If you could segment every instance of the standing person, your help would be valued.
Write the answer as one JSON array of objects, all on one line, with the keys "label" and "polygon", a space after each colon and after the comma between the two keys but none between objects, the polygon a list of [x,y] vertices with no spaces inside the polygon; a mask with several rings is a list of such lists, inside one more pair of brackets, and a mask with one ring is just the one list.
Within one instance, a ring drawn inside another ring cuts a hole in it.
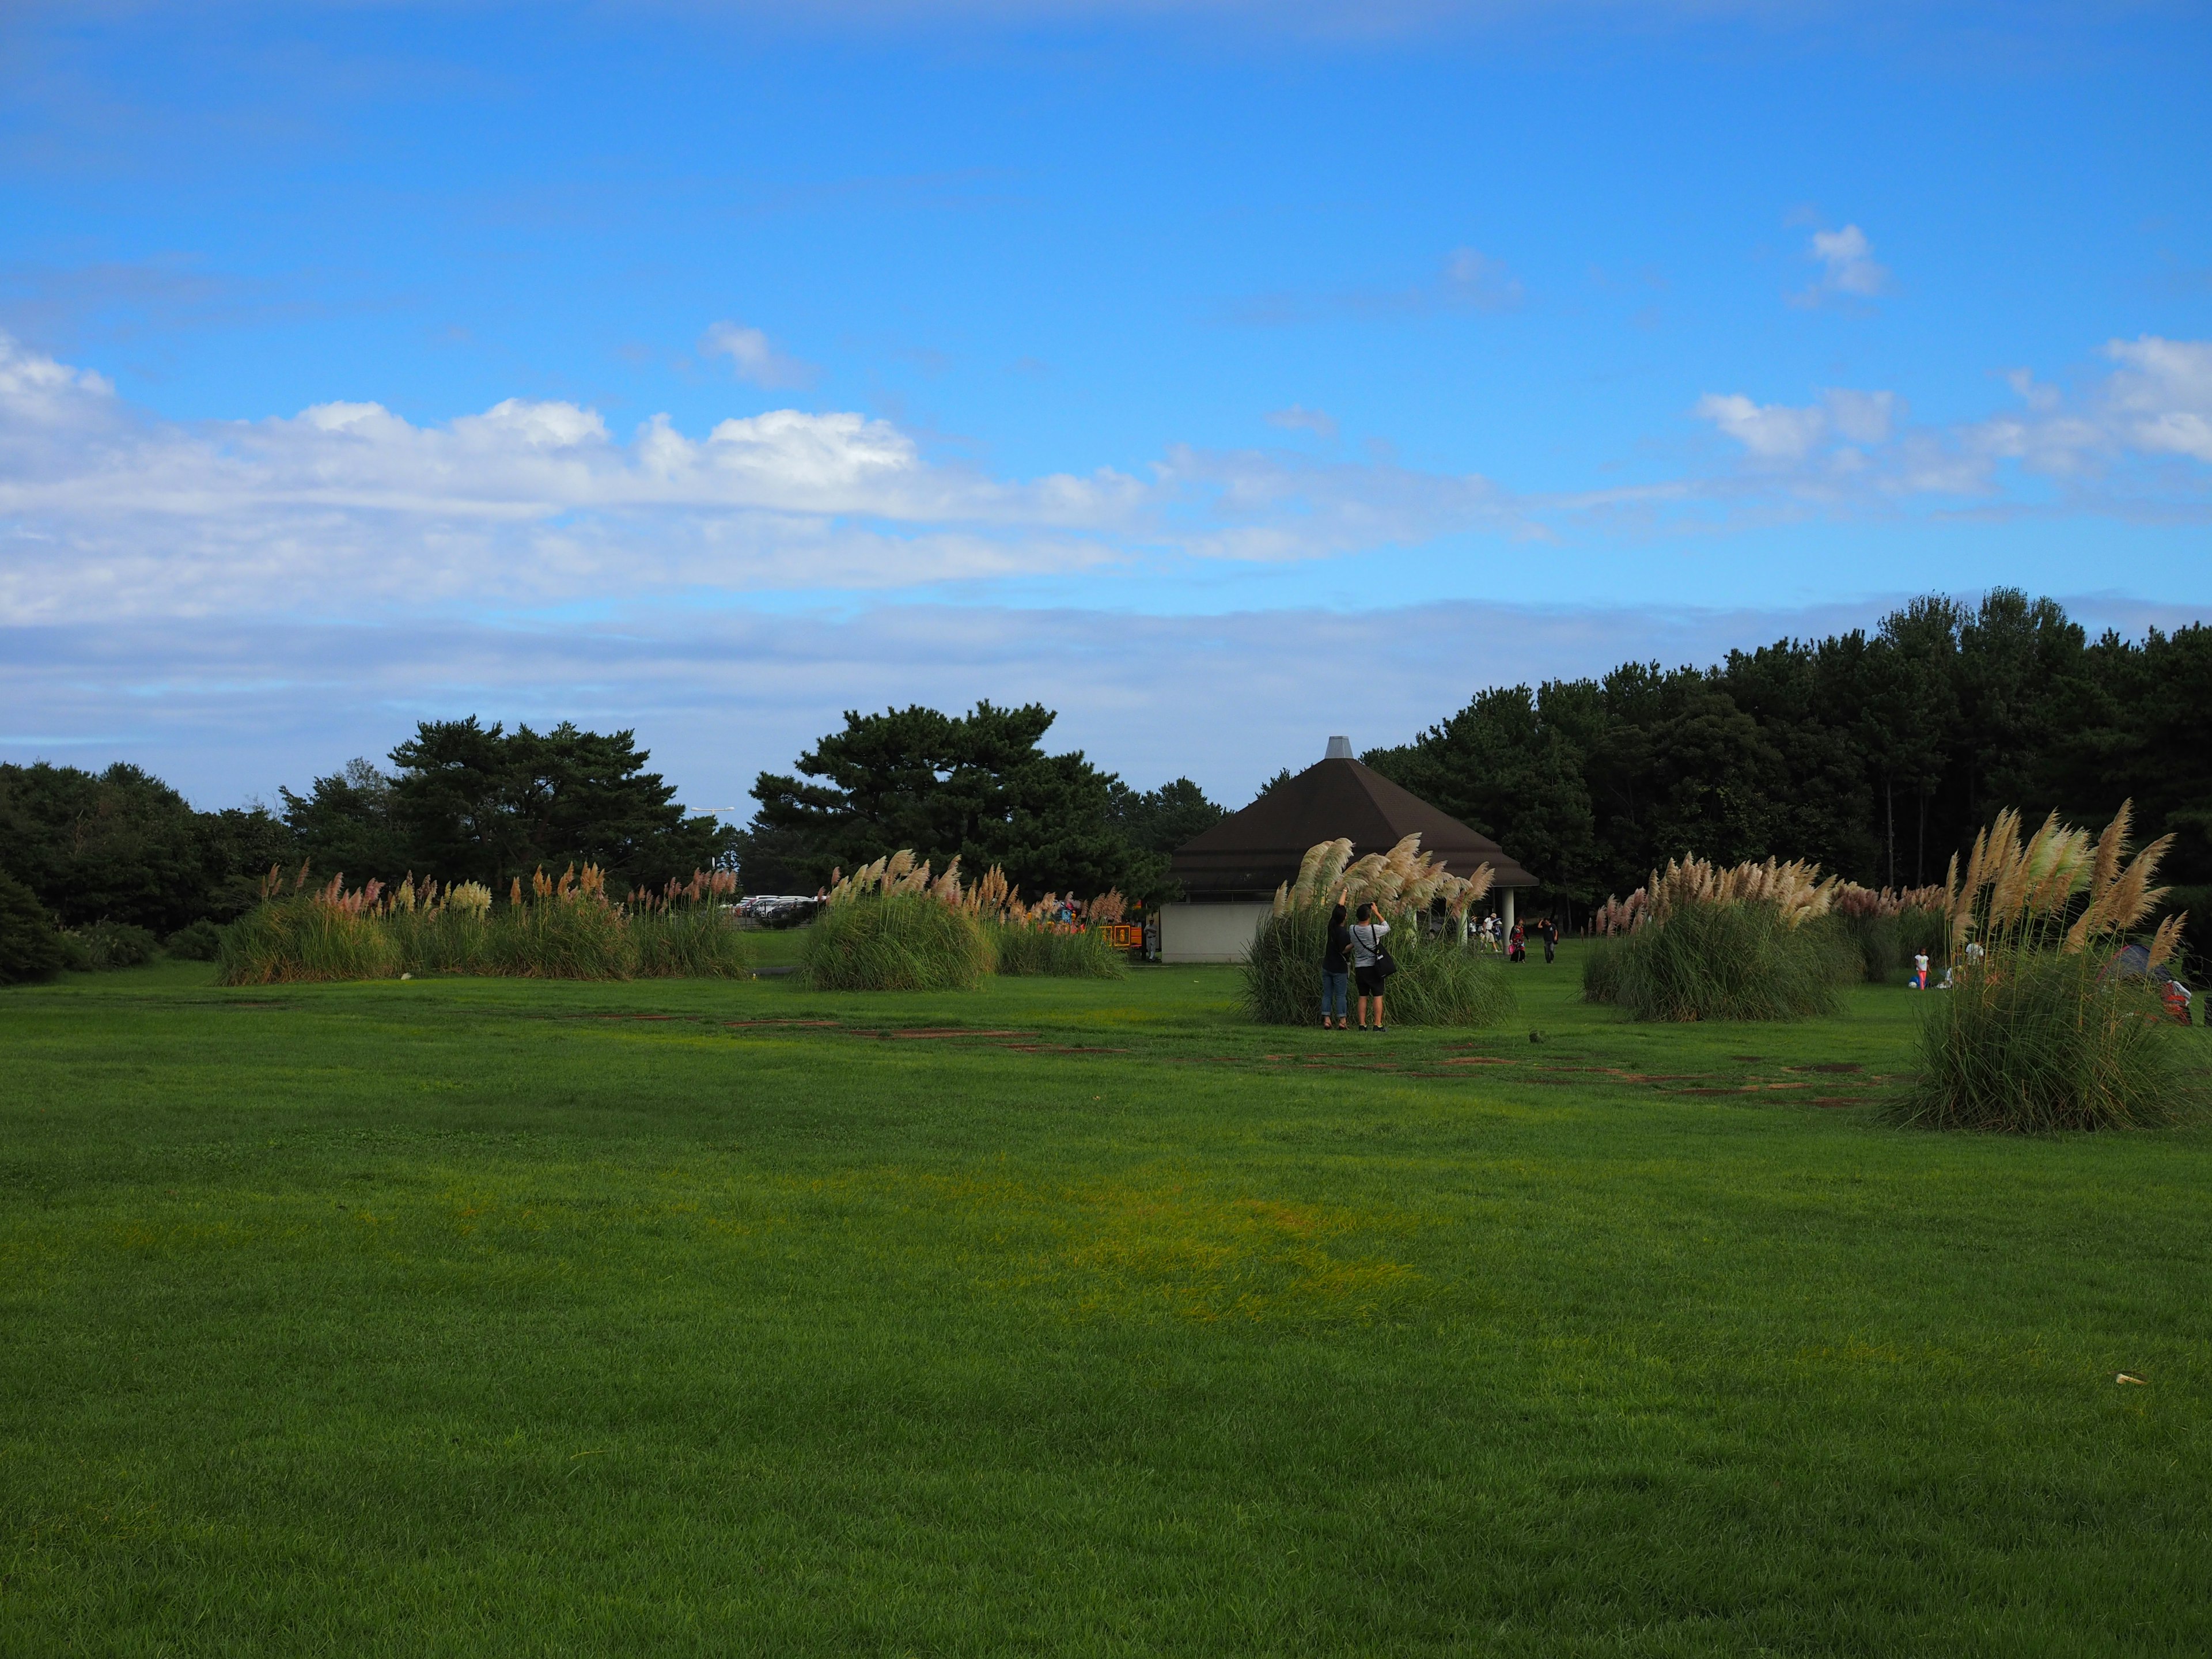
[{"label": "standing person", "polygon": [[1358,921],[1348,929],[1358,996],[1359,1028],[1364,1031],[1369,1030],[1369,1006],[1371,998],[1374,1015],[1373,1030],[1379,1033],[1384,1030],[1384,976],[1376,962],[1382,951],[1382,940],[1391,932],[1390,925],[1378,917],[1371,902],[1363,902],[1358,908]]},{"label": "standing person", "polygon": [[1927,989],[1930,960],[1927,953],[1917,953],[1914,957],[1915,969],[1911,981],[1911,988],[1923,990]]},{"label": "standing person", "polygon": [[1348,953],[1353,941],[1346,925],[1346,889],[1340,887],[1329,919],[1322,963],[1322,1027],[1331,1030],[1330,1017],[1333,1009],[1338,1030],[1348,1029],[1347,997],[1349,970]]},{"label": "standing person", "polygon": [[1544,944],[1544,956],[1547,964],[1553,963],[1556,959],[1556,946],[1559,934],[1555,922],[1547,916],[1540,924],[1540,930]]},{"label": "standing person", "polygon": [[1516,921],[1510,932],[1508,960],[1516,964],[1526,960],[1525,937],[1525,925]]}]

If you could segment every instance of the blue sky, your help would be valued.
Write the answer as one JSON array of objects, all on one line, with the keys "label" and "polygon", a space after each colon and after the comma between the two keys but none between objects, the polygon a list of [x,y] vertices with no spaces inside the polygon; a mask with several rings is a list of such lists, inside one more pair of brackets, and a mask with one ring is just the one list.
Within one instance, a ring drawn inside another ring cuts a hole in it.
[{"label": "blue sky", "polygon": [[1909,593],[2018,583],[2126,630],[2212,613],[2212,21],[2199,5],[929,3],[812,7],[796,25],[761,7],[248,6],[14,8],[0,28],[0,755],[149,763],[209,805],[295,786],[440,714],[636,726],[695,805],[726,805],[849,707],[1039,697],[1062,709],[1060,735],[1144,785],[1186,771],[1231,800],[1336,732],[1395,742],[1486,684],[1865,623]]}]

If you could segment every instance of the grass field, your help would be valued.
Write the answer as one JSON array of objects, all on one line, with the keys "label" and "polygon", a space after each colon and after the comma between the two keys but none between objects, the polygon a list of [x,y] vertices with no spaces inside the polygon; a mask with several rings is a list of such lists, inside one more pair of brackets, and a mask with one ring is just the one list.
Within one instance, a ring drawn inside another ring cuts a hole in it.
[{"label": "grass field", "polygon": [[1578,1002],[1572,951],[1516,971],[1522,1013],[1499,1032],[1342,1035],[1238,1024],[1230,970],[1143,969],[1124,981],[998,981],[975,994],[834,996],[795,983],[402,982],[218,991],[205,966],[166,965],[0,993],[0,1654],[218,1655],[1240,1653],[2203,1655],[2212,1638],[2212,1135],[2202,1129],[2063,1140],[1935,1136],[1886,1127],[1876,1104],[1907,1061],[1914,998],[1869,988],[1840,1018],[1792,1026],[1638,1027]]}]

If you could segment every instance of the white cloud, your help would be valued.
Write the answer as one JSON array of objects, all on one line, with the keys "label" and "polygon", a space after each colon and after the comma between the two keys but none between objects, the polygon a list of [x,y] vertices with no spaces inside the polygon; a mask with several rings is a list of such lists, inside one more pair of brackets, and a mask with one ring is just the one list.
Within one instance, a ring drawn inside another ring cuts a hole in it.
[{"label": "white cloud", "polygon": [[1849,301],[1868,301],[1887,291],[1890,276],[1888,269],[1874,259],[1871,242],[1857,225],[1850,224],[1837,231],[1815,231],[1811,237],[1807,257],[1823,266],[1821,272],[1812,286],[1793,298],[1793,303],[1812,307],[1837,298]]},{"label": "white cloud", "polygon": [[1811,453],[1825,434],[1828,420],[1825,411],[1816,407],[1801,408],[1779,405],[1759,405],[1742,394],[1707,394],[1692,408],[1695,416],[1711,421],[1722,432],[1743,446],[1749,454],[1760,459],[1789,461],[1802,460]]},{"label": "white cloud", "polygon": [[1296,403],[1287,407],[1268,412],[1264,417],[1268,424],[1282,429],[1308,431],[1326,441],[1334,441],[1339,434],[1339,425],[1335,419],[1321,410],[1310,410]]},{"label": "white cloud", "polygon": [[708,326],[696,347],[702,357],[729,356],[737,378],[765,389],[805,388],[815,383],[818,372],[814,366],[779,352],[761,329],[721,319]]},{"label": "white cloud", "polygon": [[[1363,459],[1172,445],[1141,475],[1106,469],[1011,479],[932,456],[896,424],[854,412],[781,410],[726,420],[695,436],[659,415],[620,434],[595,410],[570,402],[510,398],[440,424],[416,424],[374,401],[334,401],[260,421],[174,422],[127,404],[100,374],[31,352],[0,335],[0,623],[155,616],[520,613],[619,597],[890,590],[1121,570],[1148,574],[1206,560],[1251,565],[1438,545],[1456,538],[1703,533],[1791,514],[1928,507],[2204,514],[2212,501],[2212,343],[2147,337],[2106,346],[2107,371],[2073,397],[2016,376],[2025,407],[1962,425],[1918,426],[1891,391],[1829,388],[1805,404],[1759,402],[1741,391],[1705,395],[1691,411],[1740,449],[1736,463],[1577,492],[1522,494],[1480,474],[1413,468],[1376,453]],[[1297,405],[1270,416],[1280,426],[1324,432],[1322,412]]]},{"label": "white cloud", "polygon": [[2107,343],[2105,355],[2123,366],[2108,382],[2107,398],[2115,421],[2137,448],[2212,462],[2212,342],[2177,342],[2145,335],[2132,342],[2115,340]]}]

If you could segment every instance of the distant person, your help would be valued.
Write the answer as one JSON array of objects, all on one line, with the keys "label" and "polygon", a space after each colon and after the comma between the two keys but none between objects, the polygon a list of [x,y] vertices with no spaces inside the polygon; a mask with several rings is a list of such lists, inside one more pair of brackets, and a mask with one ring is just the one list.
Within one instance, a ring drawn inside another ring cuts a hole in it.
[{"label": "distant person", "polygon": [[1348,930],[1358,996],[1359,1029],[1368,1030],[1370,999],[1373,1006],[1373,1030],[1379,1033],[1384,1029],[1384,974],[1378,963],[1383,951],[1382,940],[1391,931],[1390,924],[1378,917],[1372,902],[1364,902],[1358,907],[1357,921]]},{"label": "distant person", "polygon": [[1517,963],[1526,961],[1525,926],[1516,921],[1510,931],[1508,962]]},{"label": "distant person", "polygon": [[1547,917],[1540,925],[1540,932],[1543,939],[1545,960],[1548,965],[1556,962],[1556,946],[1559,935],[1558,927],[1552,919]]},{"label": "distant person", "polygon": [[1350,970],[1348,954],[1353,943],[1346,922],[1346,890],[1340,887],[1329,918],[1322,962],[1322,1028],[1331,1029],[1331,1013],[1335,1017],[1334,1030],[1348,1030],[1347,995]]},{"label": "distant person", "polygon": [[1911,988],[1923,990],[1928,989],[1928,979],[1930,964],[1930,957],[1924,952],[1916,954],[1914,957],[1914,971],[1911,982]]}]

